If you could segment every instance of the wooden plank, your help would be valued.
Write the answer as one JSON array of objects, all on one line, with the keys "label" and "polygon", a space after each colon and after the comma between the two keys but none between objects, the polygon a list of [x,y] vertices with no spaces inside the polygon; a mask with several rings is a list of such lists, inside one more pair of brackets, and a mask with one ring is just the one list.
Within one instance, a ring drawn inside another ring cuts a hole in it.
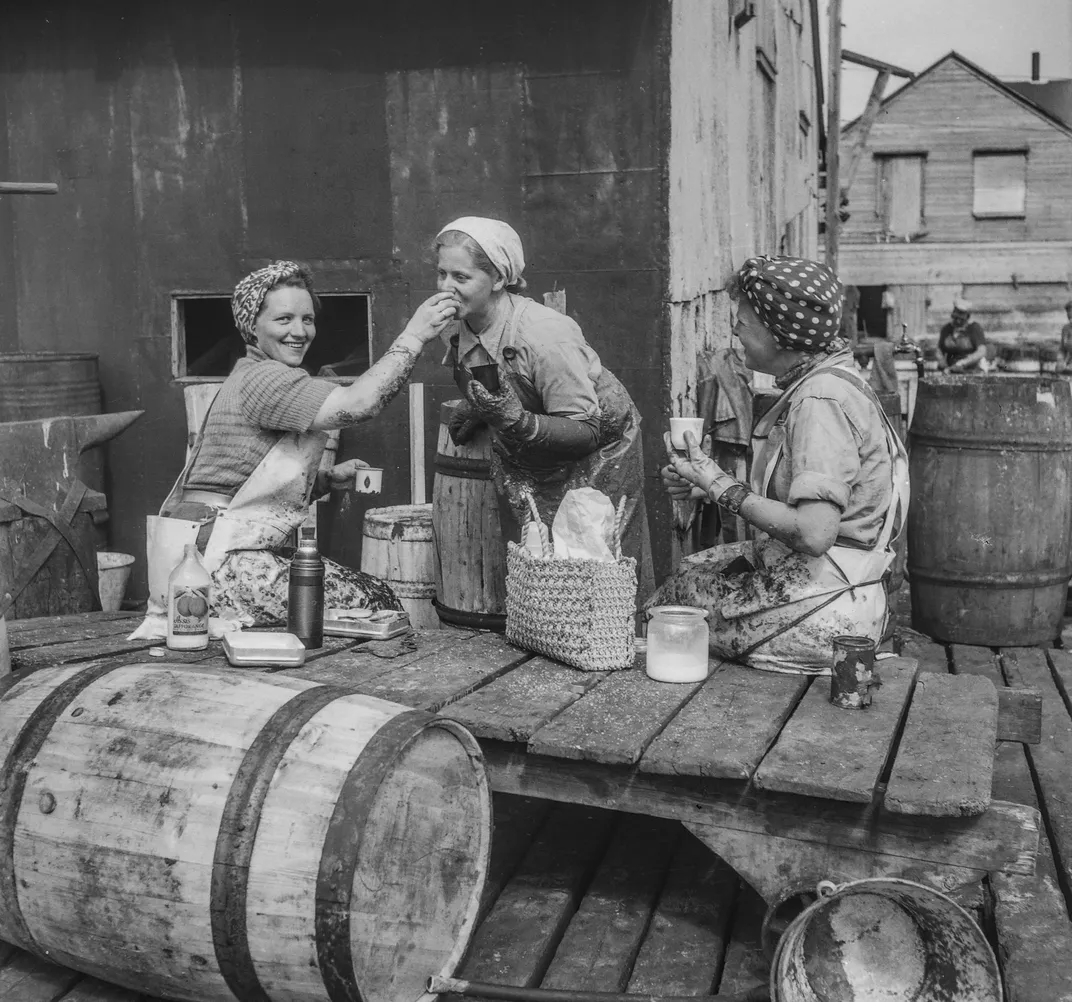
[{"label": "wooden plank", "polygon": [[609,848],[566,931],[541,984],[544,989],[603,991],[623,991],[628,983],[630,972],[682,832],[681,826],[665,819],[629,816],[621,819]]},{"label": "wooden plank", "polygon": [[391,640],[357,645],[300,667],[285,669],[275,674],[306,679],[322,683],[357,687],[437,652],[444,651],[475,635],[470,631],[446,629],[427,631],[417,631]]},{"label": "wooden plank", "polygon": [[41,960],[20,950],[6,965],[0,968],[0,999],[22,1002],[54,1002],[84,977],[81,973]]},{"label": "wooden plank", "polygon": [[532,798],[518,797],[507,794],[496,794],[493,799],[493,837],[489,863],[480,905],[479,922],[493,905],[503,887],[513,875],[551,809],[549,802]]},{"label": "wooden plank", "polygon": [[892,814],[876,806],[742,790],[739,783],[689,777],[656,777],[618,766],[576,761],[566,766],[561,759],[522,753],[512,746],[486,740],[482,744],[493,790],[663,817],[761,835],[774,831],[789,844],[795,841],[814,845],[840,847],[900,859],[906,871],[941,864],[979,871],[996,870],[1033,874],[1040,820],[1037,810],[995,800],[983,815],[971,818],[921,818]]},{"label": "wooden plank", "polygon": [[912,658],[918,661],[921,672],[947,673],[949,669],[947,655],[945,646],[934,641],[930,638],[911,629],[902,628],[898,629],[899,648],[897,653],[903,657]]},{"label": "wooden plank", "polygon": [[762,789],[862,803],[870,802],[885,765],[918,672],[917,661],[905,658],[891,658],[881,662],[882,685],[874,692],[872,706],[865,710],[842,710],[829,702],[829,686],[825,679],[816,679],[755,773],[755,784]]},{"label": "wooden plank", "polygon": [[1042,694],[1036,689],[1025,686],[1005,687],[998,655],[988,648],[968,645],[951,644],[950,652],[954,673],[984,675],[994,681],[998,697],[998,718],[997,731],[999,740],[1037,744],[1041,735],[1042,705]]},{"label": "wooden plank", "polygon": [[627,990],[633,994],[704,995],[711,993],[721,973],[739,880],[728,865],[708,850],[699,840],[687,833],[683,838],[668,873],[666,884],[635,962]]},{"label": "wooden plank", "polygon": [[121,636],[94,638],[49,645],[45,647],[29,648],[12,651],[12,670],[36,670],[41,668],[139,652],[149,660],[147,653],[150,648],[164,646],[164,640],[152,640],[126,641]]},{"label": "wooden plank", "polygon": [[998,705],[996,692],[990,679],[968,675],[934,675],[920,679],[915,688],[907,719],[885,795],[885,807],[894,813],[942,816],[981,814],[990,805]]},{"label": "wooden plank", "polygon": [[1007,1002],[1072,1002],[1072,929],[1063,897],[1052,879],[1046,876],[1030,878],[996,874],[992,879],[994,921],[999,945],[997,954],[1004,978]]},{"label": "wooden plank", "polygon": [[69,624],[46,626],[31,630],[20,630],[12,639],[10,645],[13,650],[51,645],[67,642],[125,636],[132,632],[137,623],[125,618],[105,621],[87,621]]},{"label": "wooden plank", "polygon": [[569,805],[555,807],[516,873],[499,896],[487,917],[477,930],[459,976],[470,980],[529,987],[537,987],[579,902],[584,889],[607,844],[615,819],[610,811]]},{"label": "wooden plank", "polygon": [[763,672],[726,663],[719,666],[699,691],[676,715],[650,745],[640,762],[641,771],[659,774],[704,776],[733,779],[749,779],[807,688],[809,679],[805,676]]},{"label": "wooden plank", "polygon": [[141,618],[142,613],[123,611],[106,612],[105,611],[79,613],[19,619],[8,619],[9,636],[14,638],[25,632],[54,629],[73,628],[83,624],[88,625]]},{"label": "wooden plank", "polygon": [[604,679],[608,673],[596,672],[582,672],[542,657],[535,657],[452,704],[439,712],[467,726],[477,737],[512,742],[527,742],[534,733]]},{"label": "wooden plank", "polygon": [[432,654],[428,654],[403,666],[392,666],[387,672],[369,680],[354,685],[362,693],[410,706],[422,708],[433,712],[471,692],[508,670],[512,666],[531,657],[528,652],[508,644],[500,634],[484,633]]},{"label": "wooden plank", "polygon": [[[1021,743],[1000,740],[1001,722],[1001,709],[1000,696],[1002,692],[1037,691],[1013,689],[1005,686],[999,659],[979,656],[980,648],[957,645],[954,649],[954,669],[957,674],[971,674],[989,678],[999,689],[999,743],[995,751],[992,793],[994,799],[1021,804],[1040,809],[1026,751]],[[1037,863],[1038,874],[1048,876],[1056,883],[1057,873],[1049,838],[1043,837],[1040,841]],[[1039,699],[1039,724],[1041,727],[1041,693]]]},{"label": "wooden plank", "polygon": [[1072,879],[1072,803],[1067,795],[1069,771],[1072,764],[1072,726],[1067,703],[1049,671],[1052,663],[1057,679],[1062,682],[1072,674],[1072,659],[1067,652],[1055,650],[1045,651],[1038,648],[1008,648],[1001,651],[1001,666],[1006,683],[1013,687],[1027,686],[1041,690],[1043,697],[1042,736],[1040,744],[1024,746],[1036,780],[1036,790],[1040,798],[1040,807],[1046,819],[1057,871],[1065,887]]},{"label": "wooden plank", "polygon": [[725,965],[718,988],[719,994],[742,995],[769,983],[770,962],[764,953],[761,942],[761,928],[766,906],[762,898],[747,883],[742,883],[738,895],[731,939],[726,954]]},{"label": "wooden plank", "polygon": [[562,712],[549,723],[535,732],[528,745],[532,753],[568,759],[581,759],[609,764],[635,764],[655,737],[702,683],[674,685],[655,682],[639,667],[614,673]]}]

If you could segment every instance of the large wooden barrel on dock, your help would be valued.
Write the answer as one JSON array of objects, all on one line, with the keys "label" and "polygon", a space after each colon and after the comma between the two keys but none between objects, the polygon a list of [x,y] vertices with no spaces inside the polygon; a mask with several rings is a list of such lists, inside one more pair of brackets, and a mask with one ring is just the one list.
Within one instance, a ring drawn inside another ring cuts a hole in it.
[{"label": "large wooden barrel on dock", "polygon": [[386,581],[390,586],[408,614],[412,625],[419,629],[435,629],[441,626],[433,604],[435,593],[432,504],[400,505],[370,509],[364,514],[361,569]]},{"label": "large wooden barrel on dock", "polygon": [[463,402],[455,400],[443,403],[436,458],[432,505],[435,545],[436,609],[441,619],[450,624],[502,631],[505,627],[506,593],[506,547],[501,526],[497,495],[490,474],[491,440],[487,430],[483,429],[468,443],[456,447],[447,431],[452,413]]},{"label": "large wooden barrel on dock", "polygon": [[1072,564],[1072,396],[1068,381],[1054,377],[949,375],[928,378],[920,383],[910,437],[912,494],[908,523],[908,572],[912,602],[912,623],[915,628],[941,641],[992,646],[1025,646],[1052,641],[1059,631]]},{"label": "large wooden barrel on dock", "polygon": [[149,995],[202,1002],[257,998],[298,1002],[420,1000],[430,973],[453,970],[465,952],[477,918],[490,847],[490,793],[479,747],[469,732],[452,721],[340,688],[299,679],[179,666],[95,664],[50,668],[0,679],[0,939],[58,963]]}]

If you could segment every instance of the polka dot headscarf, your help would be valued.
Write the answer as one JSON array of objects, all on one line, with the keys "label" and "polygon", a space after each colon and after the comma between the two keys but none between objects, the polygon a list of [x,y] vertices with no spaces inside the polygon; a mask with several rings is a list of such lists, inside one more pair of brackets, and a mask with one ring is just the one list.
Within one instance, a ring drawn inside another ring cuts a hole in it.
[{"label": "polka dot headscarf", "polygon": [[843,293],[841,284],[825,265],[799,258],[757,256],[746,261],[738,275],[739,284],[751,305],[782,348],[814,353],[830,353],[845,347],[848,341],[840,335]]},{"label": "polka dot headscarf", "polygon": [[235,324],[247,344],[256,344],[255,324],[266,294],[279,283],[288,278],[301,274],[302,268],[297,262],[280,260],[249,274],[238,283],[232,296],[232,312]]}]

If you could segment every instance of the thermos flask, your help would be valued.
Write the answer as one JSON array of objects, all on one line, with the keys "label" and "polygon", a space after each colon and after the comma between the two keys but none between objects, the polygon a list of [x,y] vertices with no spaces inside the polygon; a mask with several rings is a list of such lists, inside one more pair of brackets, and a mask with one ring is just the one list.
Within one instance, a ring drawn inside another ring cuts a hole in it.
[{"label": "thermos flask", "polygon": [[302,528],[298,548],[292,560],[289,575],[288,614],[288,631],[298,637],[307,649],[315,649],[323,647],[324,589],[324,563],[318,552],[314,528]]}]

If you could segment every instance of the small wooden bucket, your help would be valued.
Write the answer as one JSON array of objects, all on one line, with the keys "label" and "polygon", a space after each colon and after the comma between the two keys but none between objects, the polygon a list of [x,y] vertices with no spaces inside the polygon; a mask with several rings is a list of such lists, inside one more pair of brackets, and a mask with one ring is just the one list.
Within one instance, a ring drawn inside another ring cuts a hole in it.
[{"label": "small wooden bucket", "polygon": [[501,631],[505,629],[506,603],[506,546],[501,527],[497,495],[490,473],[491,442],[489,433],[484,428],[468,443],[457,447],[451,440],[448,429],[453,411],[463,402],[455,400],[442,404],[432,501],[435,556],[436,609],[442,621],[456,625]]},{"label": "small wooden bucket", "polygon": [[431,504],[401,505],[370,509],[365,513],[362,543],[361,569],[380,578],[389,584],[409,615],[412,625],[418,629],[436,629],[441,626],[433,604],[435,594],[434,551]]},{"label": "small wooden bucket", "polygon": [[0,939],[61,964],[154,997],[215,1002],[257,998],[383,1002],[430,1000],[424,989],[429,972],[453,973],[474,931],[489,857],[491,831],[490,794],[479,745],[468,731],[455,722],[348,690],[299,679],[180,666],[95,664],[42,669],[0,680],[0,816],[16,836],[0,842]]}]

